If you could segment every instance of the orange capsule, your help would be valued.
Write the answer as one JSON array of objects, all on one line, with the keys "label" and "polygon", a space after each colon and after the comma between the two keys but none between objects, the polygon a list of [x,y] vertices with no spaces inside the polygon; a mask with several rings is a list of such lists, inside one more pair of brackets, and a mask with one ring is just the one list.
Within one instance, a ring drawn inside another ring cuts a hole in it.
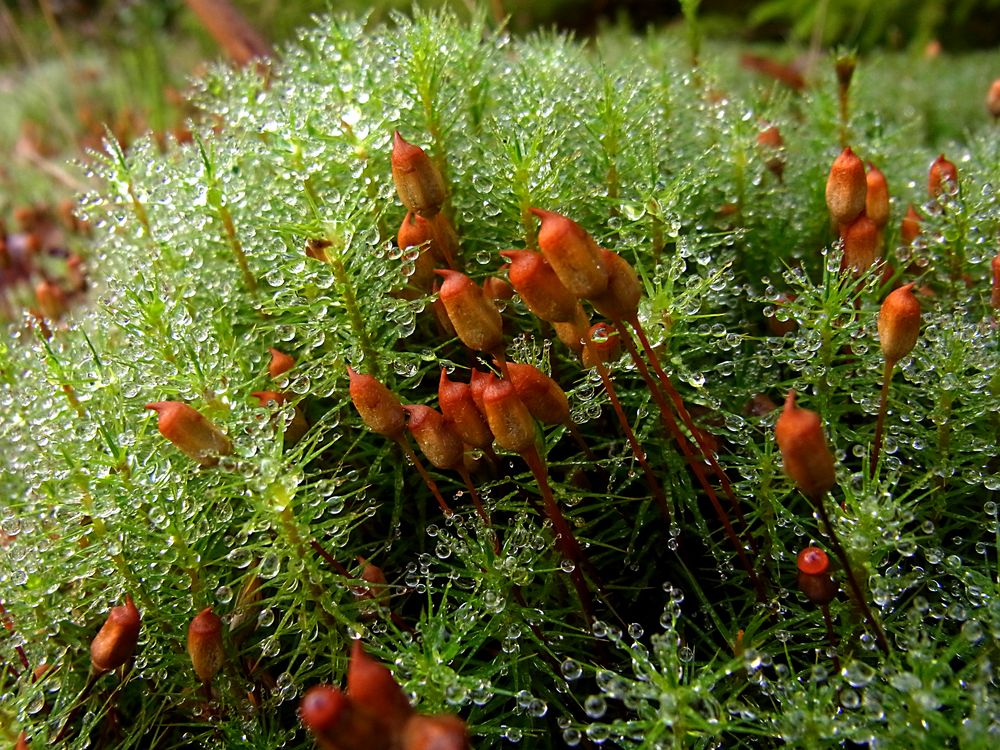
[{"label": "orange capsule", "polygon": [[600,322],[590,327],[587,338],[588,344],[583,351],[583,363],[585,367],[592,368],[596,366],[597,362],[608,363],[618,358],[621,350],[621,341],[617,330],[614,324],[605,322]]},{"label": "orange capsule", "polygon": [[299,709],[300,718],[313,735],[322,750],[374,750],[390,747],[391,743],[385,732],[385,726],[380,717],[357,705],[348,695],[336,688],[326,685],[318,685],[309,689],[302,698]]},{"label": "orange capsule", "polygon": [[91,642],[91,659],[93,668],[96,672],[101,673],[114,670],[122,666],[132,658],[137,645],[141,621],[140,615],[131,597],[126,595],[125,604],[112,608],[105,623]]},{"label": "orange capsule", "polygon": [[568,322],[556,322],[552,324],[557,336],[562,343],[573,352],[578,355],[585,351],[583,342],[588,332],[587,328],[582,324],[576,321]]},{"label": "orange capsule", "polygon": [[466,275],[460,272],[449,270],[435,270],[437,274],[443,277],[444,281],[439,291],[439,295],[459,339],[469,348],[477,351],[494,352],[503,346],[502,318],[492,301],[488,299],[481,288]]},{"label": "orange capsule", "polygon": [[187,649],[195,672],[200,680],[204,683],[210,683],[221,668],[224,661],[224,656],[221,619],[208,607],[193,618],[189,626],[187,638]]},{"label": "orange capsule", "polygon": [[164,401],[146,404],[144,408],[156,411],[158,415],[158,428],[162,436],[171,442],[189,457],[204,466],[213,466],[217,464],[220,456],[232,454],[232,444],[217,426],[207,419],[198,411],[185,403],[173,401]]},{"label": "orange capsule", "polygon": [[879,229],[872,220],[862,213],[846,228],[843,234],[843,252],[842,269],[851,271],[853,276],[857,277],[872,266],[878,258],[879,242]]},{"label": "orange capsule", "polygon": [[901,222],[900,233],[901,242],[906,246],[911,245],[921,232],[920,222],[921,220],[919,215],[912,204],[910,204],[907,213]]},{"label": "orange capsule", "polygon": [[756,141],[765,159],[765,166],[781,181],[785,166],[784,161],[779,152],[785,144],[777,126],[772,125],[765,128],[758,133]]},{"label": "orange capsule", "polygon": [[941,154],[931,165],[928,175],[928,192],[931,199],[937,199],[944,193],[952,196],[959,191],[958,171],[956,166]]},{"label": "orange capsule", "polygon": [[409,143],[396,130],[394,137],[391,161],[392,167],[392,176],[399,198],[407,209],[426,218],[430,218],[439,212],[446,198],[446,190],[443,178],[435,164],[420,147]]},{"label": "orange capsule", "polygon": [[483,406],[486,418],[497,444],[503,449],[520,454],[533,450],[535,445],[535,422],[528,409],[518,396],[512,382],[505,380],[496,379],[485,387],[483,394]]},{"label": "orange capsule", "polygon": [[451,423],[463,442],[475,448],[486,450],[492,446],[493,437],[485,418],[473,399],[472,390],[469,384],[453,381],[448,378],[446,370],[442,368],[439,382],[438,403],[442,413]]},{"label": "orange capsule", "polygon": [[271,357],[268,367],[269,376],[274,379],[291,370],[295,365],[295,359],[291,356],[275,348],[270,348],[269,350]]},{"label": "orange capsule", "polygon": [[886,361],[895,363],[910,353],[914,347],[919,335],[921,319],[921,310],[919,302],[913,293],[914,283],[909,283],[889,293],[881,305],[878,321],[878,329],[881,348]]},{"label": "orange capsule", "polygon": [[372,431],[387,437],[396,438],[402,434],[406,426],[405,412],[397,397],[384,385],[370,375],[361,374],[348,367],[350,382],[349,390],[352,401],[362,420]]},{"label": "orange capsule", "polygon": [[414,260],[414,272],[410,275],[408,282],[410,286],[423,291],[431,291],[434,280],[435,258],[437,254],[434,229],[431,222],[409,211],[399,230],[397,237],[399,248],[403,250],[416,247],[420,248]]},{"label": "orange capsule", "polygon": [[359,557],[359,560],[363,566],[359,577],[365,584],[354,589],[355,594],[361,599],[372,600],[380,606],[387,606],[390,595],[388,582],[384,572],[381,568]]},{"label": "orange capsule", "polygon": [[[293,411],[292,420],[284,426],[283,436],[286,443],[292,445],[297,442],[308,431],[309,425],[307,420],[300,407],[296,405]],[[259,407],[269,408],[273,405],[277,407],[283,406],[288,399],[284,393],[273,391],[257,391],[250,394],[259,400]]]},{"label": "orange capsule", "polygon": [[856,156],[849,146],[832,163],[826,186],[826,201],[829,212],[834,222],[839,225],[847,225],[854,221],[865,208],[867,186],[864,165],[860,158]]},{"label": "orange capsule", "polygon": [[883,172],[869,162],[866,178],[867,190],[866,194],[865,213],[875,224],[880,230],[886,226],[890,217],[890,199],[887,181]]},{"label": "orange capsule", "polygon": [[402,407],[407,415],[407,426],[420,448],[432,465],[440,469],[452,469],[461,463],[464,452],[464,443],[454,427],[445,417],[434,409],[424,405],[407,405]]},{"label": "orange capsule", "polygon": [[785,471],[804,495],[817,501],[836,484],[836,479],[834,458],[826,442],[820,418],[816,412],[798,407],[796,403],[796,393],[792,389],[788,394],[782,412],[775,425],[775,437],[782,456]]},{"label": "orange capsule", "polygon": [[410,718],[404,728],[402,736],[401,750],[469,750],[469,740],[465,724],[459,717],[451,715],[439,715],[431,716],[416,714]]},{"label": "orange capsule", "polygon": [[38,281],[35,290],[35,297],[38,310],[43,317],[51,321],[57,321],[62,317],[67,308],[66,295],[58,285],[46,280]]},{"label": "orange capsule", "polygon": [[993,81],[987,93],[986,100],[986,106],[987,110],[996,120],[1000,120],[1000,78]]},{"label": "orange capsule", "polygon": [[390,736],[400,732],[406,722],[414,713],[405,694],[395,680],[390,670],[366,654],[360,642],[355,639],[347,674],[347,694],[354,705],[377,718]]},{"label": "orange capsule", "polygon": [[508,362],[508,369],[511,382],[520,400],[527,408],[531,416],[544,424],[551,425],[566,424],[570,422],[570,411],[568,399],[562,388],[550,377],[532,365],[524,363]]},{"label": "orange capsule", "polygon": [[607,287],[597,296],[587,298],[596,311],[613,321],[632,320],[638,316],[638,308],[642,295],[642,287],[634,269],[628,262],[616,253],[602,248],[600,252],[603,266],[607,274]]},{"label": "orange capsule", "polygon": [[513,287],[505,280],[495,276],[491,276],[484,279],[482,286],[484,292],[488,299],[496,303],[512,299],[515,293]]},{"label": "orange capsule", "polygon": [[837,587],[829,572],[829,559],[827,554],[822,550],[816,547],[807,547],[800,552],[797,559],[798,575],[798,585],[801,591],[814,603],[820,605],[828,604],[836,595]]},{"label": "orange capsule", "polygon": [[991,302],[991,306],[996,310],[1000,310],[1000,253],[991,260],[992,279]]},{"label": "orange capsule", "polygon": [[509,260],[508,277],[512,285],[530,311],[542,320],[553,323],[574,321],[577,314],[579,304],[577,296],[568,290],[542,254],[526,250],[515,250],[501,251],[501,255]]},{"label": "orange capsule", "polygon": [[491,384],[497,380],[496,375],[491,371],[481,371],[477,369],[473,369],[470,374],[470,393],[477,408],[485,419],[485,408],[483,399],[486,388]]},{"label": "orange capsule", "polygon": [[590,298],[601,294],[607,286],[608,277],[602,262],[600,250],[591,236],[580,226],[568,218],[557,213],[532,207],[531,212],[541,220],[538,241],[541,251],[565,287],[577,297]]}]

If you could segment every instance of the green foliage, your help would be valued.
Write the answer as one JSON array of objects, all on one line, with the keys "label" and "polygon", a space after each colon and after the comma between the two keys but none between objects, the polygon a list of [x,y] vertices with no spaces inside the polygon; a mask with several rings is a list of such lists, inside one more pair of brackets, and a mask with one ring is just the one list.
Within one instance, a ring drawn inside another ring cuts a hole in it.
[{"label": "green foliage", "polygon": [[[1,597],[9,625],[0,639],[0,720],[45,746],[64,728],[67,747],[310,747],[294,711],[305,688],[323,681],[342,685],[351,638],[389,666],[422,712],[459,712],[478,746],[606,744],[613,747],[990,746],[997,734],[998,557],[996,439],[1000,409],[1000,341],[989,301],[989,268],[1000,229],[1000,142],[984,111],[942,107],[934,92],[979,102],[994,72],[985,57],[952,62],[943,77],[893,58],[860,63],[852,104],[852,146],[886,173],[895,202],[884,248],[893,268],[927,288],[920,341],[893,381],[884,461],[868,472],[882,364],[876,334],[882,266],[855,281],[844,278],[822,195],[840,130],[833,75],[795,97],[746,79],[722,51],[706,43],[694,70],[683,38],[608,36],[595,51],[548,33],[517,42],[477,21],[420,13],[371,32],[360,22],[328,17],[290,49],[267,84],[253,72],[215,71],[198,85],[207,122],[193,144],[162,151],[149,138],[124,151],[110,143],[93,168],[102,188],[85,202],[97,232],[90,265],[99,278],[93,304],[45,336],[21,327],[0,345]],[[565,388],[593,462],[557,426],[541,436],[555,496],[603,581],[589,626],[539,508],[539,486],[518,456],[504,455],[474,475],[495,524],[485,529],[450,471],[433,474],[458,515],[446,519],[395,444],[364,429],[348,398],[346,366],[377,374],[406,402],[433,404],[441,366],[463,381],[476,358],[437,327],[428,298],[398,295],[415,257],[392,242],[403,215],[390,180],[390,143],[396,128],[445,167],[466,270],[477,279],[499,272],[501,250],[534,240],[530,205],[565,213],[635,265],[646,289],[640,315],[655,348],[701,428],[712,434],[758,549],[750,556],[768,591],[759,602],[689,464],[661,423],[649,389],[625,357],[610,367],[626,412],[666,494],[671,521],[665,523],[611,413],[603,387],[516,298],[504,309],[509,356],[546,366]],[[844,594],[830,604],[836,649],[829,644],[822,613],[795,589],[795,556],[808,543],[829,544],[809,505],[782,474],[770,414],[747,409],[754,396],[780,400],[792,386],[821,415],[839,464],[830,512],[891,646],[883,655]],[[215,467],[201,468],[163,439],[144,403],[167,399],[187,401],[224,430],[236,448]],[[125,674],[104,675],[86,696],[90,639],[128,593],[144,618],[136,660]],[[226,622],[226,663],[207,702],[184,651],[187,623],[208,605]],[[961,193],[931,206],[923,186],[937,147],[959,166]],[[389,603],[359,596],[359,556],[383,568],[391,585]],[[765,120],[781,127],[784,174],[779,182],[754,139]],[[896,228],[911,201],[926,217],[920,241],[903,249]],[[301,442],[285,445],[281,427],[299,405],[313,424]],[[274,383],[267,376],[267,348],[294,353],[297,366]],[[249,395],[272,387],[288,393],[289,402],[269,412]],[[305,241],[328,238],[328,264],[305,256]],[[768,333],[766,314],[798,322],[783,337]]]}]

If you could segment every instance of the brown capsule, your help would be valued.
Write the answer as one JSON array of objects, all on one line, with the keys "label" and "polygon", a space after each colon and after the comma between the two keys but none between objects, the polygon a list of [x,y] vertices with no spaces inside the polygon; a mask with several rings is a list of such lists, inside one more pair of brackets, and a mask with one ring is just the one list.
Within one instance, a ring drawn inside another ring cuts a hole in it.
[{"label": "brown capsule", "polygon": [[570,423],[570,411],[568,399],[562,388],[550,377],[531,364],[508,362],[508,369],[511,382],[519,398],[534,418],[546,425],[556,425]]},{"label": "brown capsule", "polygon": [[441,715],[431,716],[416,714],[407,721],[403,730],[400,750],[469,750],[469,740],[465,724],[459,717],[451,715]]},{"label": "brown capsule", "polygon": [[431,310],[445,337],[450,339],[456,336],[456,333],[443,302],[439,297],[434,297],[431,306]]},{"label": "brown capsule", "polygon": [[635,271],[629,263],[616,253],[602,248],[600,252],[603,266],[608,276],[606,289],[597,296],[589,297],[588,300],[597,312],[613,321],[632,320],[638,316],[638,308],[642,295],[642,286]]},{"label": "brown capsule", "polygon": [[775,437],[782,456],[785,471],[804,495],[817,501],[836,484],[835,460],[826,442],[820,418],[816,412],[798,407],[796,403],[796,393],[792,389],[788,394],[782,412],[775,425]]},{"label": "brown capsule", "polygon": [[621,342],[619,334],[614,324],[605,322],[600,322],[590,327],[587,336],[588,345],[582,350],[583,365],[588,368],[594,368],[598,361],[605,364],[617,359],[621,351]]},{"label": "brown capsule", "polygon": [[403,434],[406,426],[406,416],[402,406],[397,397],[384,385],[372,376],[358,373],[348,366],[350,382],[349,390],[352,401],[362,420],[370,430],[387,437],[396,438]]},{"label": "brown capsule", "polygon": [[912,204],[910,204],[907,213],[901,221],[900,233],[901,241],[904,246],[910,246],[921,233],[921,219],[919,215]]},{"label": "brown capsule", "polygon": [[987,110],[996,120],[1000,120],[1000,77],[992,82],[987,94],[985,102]]},{"label": "brown capsule", "polygon": [[849,89],[857,64],[857,57],[852,53],[839,55],[835,60],[835,71],[839,87],[843,90]]},{"label": "brown capsule", "polygon": [[959,187],[959,181],[957,167],[942,154],[931,164],[928,175],[928,192],[931,199],[937,199],[943,194],[953,195],[958,193]]},{"label": "brown capsule", "polygon": [[880,236],[878,226],[862,212],[843,232],[843,251],[842,270],[851,270],[852,276],[859,276],[871,267],[878,260],[879,240]]},{"label": "brown capsule", "polygon": [[991,260],[992,279],[991,300],[991,306],[996,310],[1000,310],[1000,253]]},{"label": "brown capsule", "polygon": [[543,255],[532,251],[515,249],[500,252],[501,255],[509,260],[508,277],[512,285],[530,311],[540,319],[553,323],[574,321],[576,317],[579,304],[577,296],[568,290]]},{"label": "brown capsule", "polygon": [[756,141],[764,157],[765,165],[780,181],[783,177],[785,165],[780,153],[784,145],[783,139],[777,126],[771,125],[760,131],[757,136]]},{"label": "brown capsule", "polygon": [[472,390],[469,384],[453,381],[448,378],[446,370],[442,368],[439,382],[438,403],[442,413],[449,420],[464,443],[481,450],[487,450],[492,446],[493,437],[485,418],[473,399]]},{"label": "brown capsule", "polygon": [[377,718],[390,736],[400,732],[408,719],[413,715],[413,710],[404,692],[397,683],[389,670],[366,654],[360,642],[355,639],[347,675],[347,694],[354,705]]},{"label": "brown capsule", "polygon": [[[283,436],[285,443],[293,446],[309,429],[308,421],[300,407],[296,405],[293,410],[293,415],[291,421],[284,425]],[[257,391],[250,394],[258,399],[259,406],[265,408],[282,407],[288,399],[284,393],[273,391]]]},{"label": "brown capsule", "polygon": [[869,162],[866,178],[867,190],[866,194],[865,213],[881,231],[887,224],[890,217],[890,199],[887,181],[883,172]]},{"label": "brown capsule", "polygon": [[797,559],[798,575],[798,585],[801,591],[814,603],[818,605],[828,604],[836,596],[837,586],[829,572],[829,559],[827,554],[822,550],[816,547],[807,547],[800,552]]},{"label": "brown capsule", "polygon": [[426,218],[430,218],[439,212],[446,198],[446,190],[443,178],[435,164],[420,147],[409,143],[396,130],[394,137],[391,161],[392,165],[392,176],[399,198],[407,209]]},{"label": "brown capsule", "polygon": [[483,405],[487,421],[498,445],[505,450],[522,454],[534,449],[535,443],[535,422],[528,409],[517,395],[515,388],[510,381],[496,379],[485,388],[483,395]]},{"label": "brown capsule", "polygon": [[409,405],[402,407],[408,416],[407,426],[420,448],[432,465],[440,469],[453,469],[461,463],[464,451],[464,444],[454,427],[445,417],[434,409],[424,405]]},{"label": "brown capsule", "polygon": [[864,165],[860,158],[856,156],[849,146],[832,163],[826,186],[826,201],[829,212],[836,225],[846,225],[852,223],[865,208],[867,187]]},{"label": "brown capsule", "polygon": [[470,373],[470,393],[477,408],[485,418],[484,394],[487,387],[497,380],[496,375],[491,371],[481,371],[477,369],[473,369]]},{"label": "brown capsule", "polygon": [[766,394],[760,393],[754,395],[746,406],[744,411],[752,416],[758,417],[762,417],[767,415],[778,408],[776,403]]},{"label": "brown capsule", "polygon": [[544,256],[566,288],[577,297],[590,298],[601,294],[607,286],[608,276],[602,262],[600,250],[593,238],[580,226],[568,218],[557,213],[532,207],[531,212],[542,221],[538,234],[538,244]]},{"label": "brown capsule", "polygon": [[233,453],[232,444],[217,426],[206,418],[198,411],[185,403],[173,401],[147,403],[144,408],[156,411],[158,415],[158,428],[162,436],[171,442],[186,455],[203,466],[215,466],[219,461],[219,457]]},{"label": "brown capsule", "polygon": [[380,606],[387,606],[390,595],[388,582],[384,572],[381,568],[359,557],[359,561],[363,565],[359,578],[366,584],[356,588],[355,593],[359,598],[372,600]]},{"label": "brown capsule", "polygon": [[913,293],[914,283],[909,283],[891,292],[882,303],[878,320],[878,329],[881,349],[886,361],[895,363],[910,353],[914,347],[919,335],[921,319],[921,310],[919,302]]},{"label": "brown capsule", "polygon": [[66,295],[58,285],[46,280],[42,280],[35,285],[35,298],[38,310],[43,317],[51,321],[58,321],[66,311],[67,307]]},{"label": "brown capsule", "polygon": [[409,248],[419,248],[413,260],[413,272],[408,279],[408,284],[414,288],[425,292],[431,290],[434,282],[435,256],[435,247],[433,226],[431,222],[409,211],[399,230],[397,237],[398,244],[401,250],[405,251]]},{"label": "brown capsule", "polygon": [[106,621],[92,641],[90,649],[93,669],[99,673],[115,670],[125,664],[132,658],[137,645],[141,621],[140,615],[130,595],[126,595],[125,604],[113,607],[110,611]]},{"label": "brown capsule", "polygon": [[269,350],[271,357],[268,367],[268,373],[271,378],[274,379],[294,368],[295,364],[295,359],[291,356],[275,348],[270,348]]},{"label": "brown capsule", "polygon": [[187,649],[195,672],[200,680],[204,683],[210,683],[221,668],[224,661],[224,656],[221,619],[208,606],[193,618],[189,626],[187,638]]},{"label": "brown capsule", "polygon": [[465,274],[450,270],[435,270],[436,273],[445,279],[438,293],[458,337],[469,348],[477,351],[494,352],[503,346],[502,319],[494,304],[485,295],[482,289]]},{"label": "brown capsule", "polygon": [[377,750],[391,746],[380,718],[355,704],[353,700],[337,688],[326,685],[319,685],[311,688],[305,693],[300,704],[299,713],[301,720],[313,735],[322,750]]}]

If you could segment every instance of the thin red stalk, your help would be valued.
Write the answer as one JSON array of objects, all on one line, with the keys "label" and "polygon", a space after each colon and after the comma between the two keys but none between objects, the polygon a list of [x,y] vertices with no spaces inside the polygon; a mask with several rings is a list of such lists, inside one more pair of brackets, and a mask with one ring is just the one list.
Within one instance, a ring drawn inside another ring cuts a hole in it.
[{"label": "thin red stalk", "polygon": [[669,508],[663,491],[648,461],[647,457],[631,427],[619,400],[609,372],[588,338],[584,337],[584,345],[590,352],[603,385],[633,453],[644,473],[647,484],[665,521],[669,527],[670,517]]},{"label": "thin red stalk", "polygon": [[886,359],[883,375],[883,382],[880,397],[879,413],[877,418],[874,442],[872,450],[870,468],[870,474],[874,476],[878,464],[882,446],[884,425],[887,409],[888,394],[893,371],[895,365],[895,361]]},{"label": "thin red stalk", "polygon": [[729,540],[733,546],[740,561],[751,580],[760,601],[766,600],[766,591],[745,551],[743,543],[735,531],[714,489],[704,473],[703,465],[698,459],[691,445],[680,429],[669,406],[666,402],[627,332],[622,332],[621,337],[642,376],[646,381],[652,395],[658,406],[665,425],[677,443],[694,473],[708,496]]},{"label": "thin red stalk", "polygon": [[574,421],[570,418],[564,425],[571,435],[585,456],[590,461],[595,461],[596,457],[585,441],[582,434]]},{"label": "thin red stalk", "polygon": [[478,514],[486,527],[491,527],[491,520],[482,502],[479,494],[473,483],[468,471],[462,465],[455,468],[461,476],[471,496],[472,501]]},{"label": "thin red stalk", "polygon": [[[10,632],[14,633],[14,627],[12,619],[0,601],[0,624],[3,624]],[[30,671],[30,663],[22,646],[18,645],[15,649],[20,661],[25,669]]]},{"label": "thin red stalk", "polygon": [[448,517],[452,516],[454,512],[444,499],[434,480],[429,475],[424,466],[406,440],[405,436],[400,436],[395,439],[407,457],[413,464],[436,499],[442,511]]},{"label": "thin red stalk", "polygon": [[837,641],[828,604],[821,604],[821,609],[824,619],[827,635],[831,650],[832,662],[835,670],[839,673],[841,668],[839,658],[836,653]]},{"label": "thin red stalk", "polygon": [[348,570],[341,564],[315,540],[311,540],[310,545],[317,553],[321,557],[335,570],[344,576],[349,578],[352,577]]},{"label": "thin red stalk", "polygon": [[852,596],[872,630],[879,648],[885,653],[889,652],[888,642],[880,624],[876,619],[866,600],[862,589],[854,572],[849,559],[836,533],[825,507],[824,498],[822,494],[814,501],[833,550],[844,570]]},{"label": "thin red stalk", "polygon": [[553,524],[556,535],[556,543],[562,555],[573,563],[573,569],[570,576],[581,602],[585,619],[588,625],[592,622],[594,616],[592,599],[583,577],[582,568],[584,564],[590,565],[569,525],[557,504],[548,481],[546,467],[536,448],[532,448],[522,455],[532,472],[541,491],[546,515]]},{"label": "thin red stalk", "polygon": [[[694,439],[704,459],[708,461],[719,480],[725,494],[730,501],[737,516],[744,527],[748,525],[742,511],[740,503],[725,472],[722,468],[701,432],[696,426],[680,395],[661,366],[655,351],[651,345],[639,320],[636,316],[628,322],[635,331],[644,350],[650,360],[660,382],[682,420]],[[751,548],[757,553],[756,541],[748,534]],[[623,333],[623,338],[629,338]]]}]

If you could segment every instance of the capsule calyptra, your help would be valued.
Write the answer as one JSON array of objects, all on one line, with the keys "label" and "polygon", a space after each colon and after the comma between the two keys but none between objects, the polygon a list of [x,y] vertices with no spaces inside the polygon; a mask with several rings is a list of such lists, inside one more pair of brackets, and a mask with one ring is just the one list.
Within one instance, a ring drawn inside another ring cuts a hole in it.
[{"label": "capsule calyptra", "polygon": [[619,356],[621,349],[621,341],[615,325],[611,323],[601,322],[590,327],[587,338],[588,344],[583,351],[583,363],[585,367],[590,368],[595,367],[598,361],[605,363],[615,360]]},{"label": "capsule calyptra", "polygon": [[476,404],[469,384],[453,381],[448,378],[446,370],[442,368],[439,382],[438,397],[438,404],[443,414],[451,423],[463,442],[475,448],[486,450],[492,446],[493,437],[485,418]]},{"label": "capsule calyptra", "polygon": [[390,739],[386,736],[384,726],[378,717],[359,707],[341,690],[327,685],[318,685],[309,689],[300,701],[299,713],[301,720],[314,736],[319,746],[324,750],[379,750],[390,746]]},{"label": "capsule calyptra", "polygon": [[397,683],[389,670],[366,654],[360,642],[355,639],[347,675],[347,694],[354,705],[377,718],[389,735],[400,732],[406,722],[414,713],[404,692]]},{"label": "capsule calyptra", "polygon": [[295,364],[295,359],[291,356],[275,348],[270,348],[269,350],[271,357],[268,367],[268,373],[271,378],[274,379],[294,368]]},{"label": "capsule calyptra", "polygon": [[835,223],[839,225],[846,225],[854,221],[865,208],[867,185],[863,161],[853,153],[850,147],[846,147],[832,164],[826,186],[826,201],[829,212]]},{"label": "capsule calyptra", "polygon": [[462,460],[464,449],[463,441],[454,427],[443,415],[432,408],[424,405],[408,405],[403,407],[408,416],[407,426],[420,448],[432,465],[440,469],[451,469],[457,466]]},{"label": "capsule calyptra", "polygon": [[598,295],[587,298],[593,307],[602,315],[614,321],[627,321],[635,319],[638,314],[638,308],[642,295],[642,286],[634,269],[626,260],[614,252],[602,248],[600,251],[602,262],[608,278],[606,289]]},{"label": "capsule calyptra", "polygon": [[928,173],[928,191],[930,198],[937,199],[944,193],[951,195],[956,194],[959,189],[959,181],[957,167],[942,154],[932,163]]},{"label": "capsule calyptra", "polygon": [[570,411],[568,399],[564,391],[553,379],[530,364],[510,362],[508,368],[511,381],[518,396],[533,417],[544,424],[550,425],[567,424],[570,420]]},{"label": "capsule calyptra", "polygon": [[156,411],[158,415],[158,429],[162,436],[171,442],[189,457],[204,466],[213,466],[217,464],[220,456],[232,454],[232,444],[219,428],[194,408],[182,402],[170,401],[147,403],[144,408]]},{"label": "capsule calyptra", "polygon": [[372,431],[385,436],[395,438],[402,434],[406,425],[405,413],[397,397],[384,385],[372,376],[358,373],[348,366],[350,382],[350,394],[352,401],[362,420]]},{"label": "capsule calyptra", "polygon": [[910,353],[914,347],[919,335],[921,319],[921,310],[919,302],[913,293],[914,283],[909,283],[888,294],[881,306],[878,321],[878,329],[881,349],[886,361],[895,363]]},{"label": "capsule calyptra", "polygon": [[834,458],[827,444],[819,415],[811,410],[800,408],[796,405],[796,393],[792,389],[788,394],[782,412],[775,425],[775,436],[782,456],[785,471],[803,493],[811,499],[818,500],[835,485],[836,479]]},{"label": "capsule calyptra", "polygon": [[492,352],[497,350],[503,345],[502,318],[492,301],[486,297],[482,289],[465,274],[449,270],[436,270],[437,274],[443,277],[444,281],[439,291],[439,296],[458,337],[466,346],[476,351]]},{"label": "capsule calyptra", "polygon": [[392,176],[399,198],[407,209],[426,218],[430,218],[439,212],[446,198],[446,190],[444,181],[437,167],[421,148],[408,142],[396,130],[394,137],[391,161],[392,165]]},{"label": "capsule calyptra", "polygon": [[193,618],[189,626],[187,638],[187,649],[195,672],[200,680],[204,683],[209,683],[222,667],[224,656],[221,619],[208,606]]},{"label": "capsule calyptra", "polygon": [[542,320],[553,323],[573,321],[577,314],[579,304],[577,296],[568,290],[542,254],[527,250],[515,250],[501,251],[501,255],[509,260],[508,277],[512,285],[530,311]]},{"label": "capsule calyptra", "polygon": [[131,597],[126,595],[125,604],[111,608],[106,621],[92,641],[90,649],[92,666],[96,672],[101,673],[114,670],[128,662],[134,654],[137,645],[141,621],[140,615]]},{"label": "capsule calyptra", "polygon": [[535,422],[530,412],[518,396],[512,383],[506,380],[497,379],[487,385],[483,393],[483,407],[488,423],[498,445],[505,450],[522,454],[534,449],[535,441]]},{"label": "capsule calyptra", "polygon": [[879,230],[877,226],[872,220],[862,213],[846,228],[843,234],[843,269],[851,271],[853,275],[857,277],[872,266],[878,258],[879,242]]},{"label": "capsule calyptra", "polygon": [[886,226],[890,217],[890,199],[887,181],[883,172],[869,162],[866,178],[867,190],[866,194],[865,213],[875,224],[880,230]]},{"label": "capsule calyptra", "polygon": [[531,212],[542,221],[538,236],[538,244],[544,256],[566,288],[575,295],[582,298],[590,298],[601,294],[607,286],[608,277],[602,261],[600,250],[591,236],[580,226],[568,218],[557,213],[532,207]]},{"label": "capsule calyptra", "polygon": [[417,714],[411,717],[404,727],[401,746],[402,750],[469,750],[469,741],[465,723],[456,716],[448,715],[429,716]]},{"label": "capsule calyptra", "polygon": [[908,246],[920,235],[921,231],[920,221],[922,220],[912,204],[910,204],[907,213],[901,221],[900,232],[901,241],[903,245]]}]

